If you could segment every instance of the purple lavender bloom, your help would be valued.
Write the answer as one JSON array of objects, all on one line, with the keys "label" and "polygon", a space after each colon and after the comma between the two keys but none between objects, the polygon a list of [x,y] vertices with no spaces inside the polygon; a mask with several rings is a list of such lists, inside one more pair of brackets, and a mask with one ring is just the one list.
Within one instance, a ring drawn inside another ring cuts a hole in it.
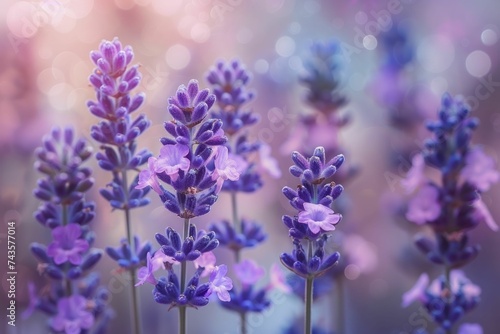
[{"label": "purple lavender bloom", "polygon": [[[54,331],[69,333],[78,333],[91,329],[98,333],[106,326],[112,312],[107,305],[107,291],[99,286],[98,274],[88,273],[92,267],[101,259],[102,251],[91,248],[95,237],[88,225],[94,217],[94,203],[86,202],[84,194],[92,185],[91,170],[81,165],[91,154],[91,150],[84,139],[76,139],[71,128],[62,129],[54,128],[49,136],[44,137],[43,147],[36,149],[37,161],[34,166],[46,176],[38,181],[38,187],[34,192],[36,197],[44,201],[35,213],[36,220],[51,230],[53,239],[48,247],[35,242],[31,244],[31,251],[39,262],[39,272],[50,280],[51,289],[43,289],[37,294],[33,285],[29,284],[30,306],[24,316],[29,316],[35,308],[51,316],[50,325]],[[78,293],[74,294],[78,286]]]},{"label": "purple lavender bloom", "polygon": [[299,223],[306,224],[313,234],[317,234],[321,231],[331,231],[335,230],[335,225],[340,221],[342,216],[340,214],[336,213],[328,207],[320,204],[304,203],[304,211],[299,212],[298,217]]},{"label": "purple lavender bloom", "polygon": [[87,306],[88,301],[83,296],[77,295],[72,296],[60,299],[57,304],[58,313],[55,317],[51,318],[50,325],[52,329],[59,332],[63,332],[66,334],[78,334],[85,330],[91,329],[94,323],[94,318],[91,312],[88,311]]},{"label": "purple lavender bloom", "polygon": [[78,265],[82,262],[82,254],[86,252],[89,248],[89,244],[87,240],[81,239],[82,231],[80,226],[76,224],[70,224],[63,226],[59,226],[52,230],[52,234],[53,242],[47,247],[47,253],[49,256],[54,258],[54,262],[58,265],[69,261],[71,264]]},{"label": "purple lavender bloom", "polygon": [[[283,193],[290,201],[291,206],[299,212],[294,216],[283,215],[283,222],[289,229],[289,234],[293,240],[294,248],[293,253],[282,253],[280,259],[283,265],[298,276],[308,279],[313,279],[333,267],[338,261],[341,255],[337,252],[326,256],[325,247],[329,232],[334,230],[336,224],[341,220],[342,215],[333,212],[330,207],[335,199],[339,197],[343,190],[342,186],[327,182],[326,179],[334,175],[345,159],[342,154],[326,162],[324,147],[319,147],[314,150],[314,154],[308,159],[298,152],[292,152],[292,159],[294,163],[290,168],[290,174],[301,179],[301,184],[294,190],[288,187],[283,187]],[[306,244],[307,252],[303,249]]]},{"label": "purple lavender bloom", "polygon": [[338,91],[341,85],[340,75],[339,71],[341,67],[342,51],[340,43],[336,41],[324,44],[318,43],[313,44],[311,48],[312,57],[305,63],[307,74],[302,77],[301,81],[307,87],[308,91],[306,96],[307,102],[313,106],[317,110],[323,113],[328,114],[334,112],[347,103],[346,97]]},{"label": "purple lavender bloom", "polygon": [[152,249],[152,244],[148,241],[141,243],[138,236],[134,236],[133,240],[133,244],[131,248],[131,246],[126,238],[122,238],[120,246],[116,248],[110,247],[106,247],[106,252],[108,255],[110,257],[118,263],[120,267],[128,269],[134,268],[138,268],[147,263],[147,255]]},{"label": "purple lavender bloom", "polygon": [[481,326],[478,324],[464,323],[459,327],[458,334],[483,334],[483,330]]},{"label": "purple lavender bloom", "polygon": [[166,145],[161,148],[159,158],[155,161],[155,165],[154,165],[156,173],[164,173],[169,176],[172,181],[176,181],[178,177],[181,170],[185,172],[189,170],[190,164],[189,159],[185,157],[189,153],[189,149],[186,145],[177,144],[175,145]]},{"label": "purple lavender bloom", "polygon": [[429,284],[429,279],[426,274],[422,274],[415,286],[403,296],[403,306],[405,307],[417,300],[422,303],[436,323],[445,330],[449,330],[455,322],[456,322],[467,312],[475,308],[479,301],[479,296],[481,292],[480,288],[472,283],[460,270],[451,271],[450,277],[449,288],[443,276],[438,278]]},{"label": "purple lavender bloom", "polygon": [[[495,231],[497,227],[480,197],[480,192],[487,191],[500,177],[494,166],[493,160],[484,153],[480,147],[471,145],[471,137],[478,124],[478,119],[469,117],[470,109],[460,97],[454,97],[444,93],[437,120],[427,124],[427,129],[433,133],[434,137],[426,141],[423,156],[426,165],[439,171],[441,178],[436,183],[425,177],[421,161],[416,160],[417,166],[412,167],[407,183],[418,192],[410,202],[406,217],[417,224],[428,224],[435,234],[435,241],[423,236],[416,237],[416,245],[432,262],[444,266],[446,272],[464,266],[475,258],[479,251],[479,245],[469,245],[468,231],[484,221]],[[414,299],[420,299],[438,325],[444,330],[449,330],[456,321],[467,311],[473,308],[478,302],[479,288],[471,284],[461,272],[454,270],[451,275],[445,275],[438,281],[434,281],[427,289],[425,279],[421,279],[418,287],[404,296],[404,306]]]},{"label": "purple lavender bloom", "polygon": [[228,291],[233,288],[233,284],[231,279],[226,276],[227,272],[227,265],[222,265],[215,268],[212,272],[210,276],[210,282],[209,289],[206,295],[207,296],[215,292],[220,300],[224,302],[230,302],[231,298]]},{"label": "purple lavender bloom", "polygon": [[203,271],[200,277],[204,277],[210,275],[212,271],[216,269],[216,258],[213,252],[207,252],[200,255],[197,259],[193,261],[195,266],[197,269],[201,267],[205,269]]},{"label": "purple lavender bloom", "polygon": [[158,178],[156,174],[156,163],[158,159],[154,157],[150,157],[148,160],[148,169],[143,170],[139,173],[137,185],[134,189],[143,189],[149,187],[151,187],[157,194],[162,195],[164,190],[160,186]]},{"label": "purple lavender bloom", "polygon": [[262,226],[254,221],[246,219],[241,219],[241,232],[236,231],[234,226],[228,220],[223,220],[220,222],[209,225],[209,230],[214,231],[220,244],[234,251],[239,251],[244,248],[252,248],[266,240],[268,235],[263,230]]},{"label": "purple lavender bloom", "polygon": [[157,281],[154,275],[155,268],[154,267],[154,262],[152,261],[152,257],[150,252],[148,252],[147,255],[147,262],[146,267],[141,267],[139,271],[138,272],[138,276],[139,282],[134,285],[137,286],[142,285],[147,282],[151,284],[156,285]]},{"label": "purple lavender bloom", "polygon": [[131,91],[139,85],[141,78],[137,65],[127,69],[134,56],[132,48],[128,46],[123,47],[117,38],[112,41],[103,40],[97,50],[91,52],[90,57],[97,67],[89,79],[96,92],[96,101],[89,101],[87,105],[91,113],[103,120],[91,128],[91,137],[102,144],[103,151],[95,154],[101,168],[113,172],[113,180],[108,186],[112,190],[102,189],[101,193],[104,198],[109,201],[113,208],[125,210],[131,208],[147,205],[149,201],[145,196],[148,191],[134,190],[138,181],[136,177],[130,186],[122,174],[129,170],[133,170],[147,162],[151,154],[146,150],[137,151],[136,139],[150,126],[150,122],[143,114],[133,120],[131,114],[141,106],[145,98],[144,93],[139,93],[132,96]]},{"label": "purple lavender bloom", "polygon": [[263,268],[257,265],[255,261],[248,259],[246,259],[236,264],[235,264],[234,268],[236,275],[242,283],[243,285],[248,286],[254,284],[262,278],[265,272]]}]

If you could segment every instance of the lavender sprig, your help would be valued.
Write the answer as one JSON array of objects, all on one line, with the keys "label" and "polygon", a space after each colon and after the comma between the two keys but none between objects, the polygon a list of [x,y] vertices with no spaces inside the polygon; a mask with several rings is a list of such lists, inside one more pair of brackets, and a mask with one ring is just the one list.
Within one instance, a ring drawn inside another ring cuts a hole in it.
[{"label": "lavender sprig", "polygon": [[[126,230],[126,239],[122,240],[121,250],[123,254],[119,255],[113,248],[107,247],[107,253],[123,267],[127,268],[131,275],[131,282],[136,281],[136,269],[146,262],[146,255],[152,246],[148,244],[140,250],[137,245],[139,240],[135,241],[136,245],[131,245],[137,237],[133,237],[130,215],[131,209],[147,205],[150,201],[145,197],[150,189],[137,189],[138,175],[129,184],[128,177],[128,171],[135,170],[146,162],[151,155],[148,150],[144,149],[138,152],[136,140],[150,125],[150,121],[142,114],[133,120],[132,113],[138,110],[143,103],[145,98],[144,92],[132,95],[132,91],[139,85],[141,78],[137,65],[128,67],[134,56],[133,49],[129,46],[124,47],[116,37],[113,41],[103,40],[99,46],[99,50],[94,50],[89,54],[96,67],[88,79],[96,92],[96,101],[89,101],[87,105],[91,113],[102,119],[97,125],[92,126],[91,131],[92,138],[101,143],[102,152],[97,152],[96,157],[101,168],[112,173],[112,180],[105,188],[100,190],[101,195],[109,202],[113,209],[124,211]],[[133,310],[131,319],[135,334],[141,334],[141,329],[139,309],[137,294],[131,283],[132,306]],[[129,262],[125,265],[124,258],[128,258]]]},{"label": "lavender sprig", "polygon": [[341,194],[344,188],[326,180],[334,175],[345,160],[343,155],[339,155],[327,162],[324,147],[317,147],[311,157],[307,158],[298,152],[292,152],[292,159],[294,163],[290,168],[290,173],[301,180],[296,190],[289,187],[283,187],[283,193],[289,200],[292,207],[299,212],[293,216],[283,215],[283,222],[289,230],[289,234],[293,241],[294,249],[292,253],[283,253],[280,257],[282,264],[296,275],[305,279],[305,316],[304,333],[311,334],[312,328],[311,316],[313,297],[313,287],[314,279],[333,267],[338,261],[341,255],[337,252],[327,255],[325,251],[325,247],[331,232],[335,230],[337,224],[342,220],[342,215],[333,211],[330,206]]},{"label": "lavender sprig", "polygon": [[33,195],[44,202],[35,213],[36,220],[44,226],[51,229],[52,241],[48,246],[38,243],[32,243],[31,250],[39,262],[39,272],[50,280],[50,288],[44,293],[38,296],[32,283],[29,287],[30,297],[30,307],[23,315],[28,316],[36,309],[50,315],[49,325],[52,331],[66,334],[78,332],[95,333],[104,333],[112,312],[106,304],[110,293],[99,285],[99,277],[96,273],[88,274],[102,256],[102,251],[91,248],[95,238],[89,226],[95,215],[94,204],[85,200],[85,192],[91,188],[94,182],[90,169],[81,165],[91,156],[91,149],[83,139],[75,139],[72,128],[54,128],[50,134],[44,137],[43,146],[36,149],[35,153],[37,157],[35,168],[46,176],[39,180]]},{"label": "lavender sprig", "polygon": [[[231,293],[231,302],[222,302],[221,304],[224,308],[237,312],[240,316],[241,334],[246,334],[246,316],[248,312],[261,312],[270,305],[267,295],[268,289],[264,288],[254,291],[253,285],[259,280],[261,275],[256,275],[257,266],[247,260],[241,261],[241,251],[245,248],[254,247],[263,242],[267,237],[262,227],[258,222],[239,217],[238,212],[237,196],[238,192],[253,193],[263,186],[261,176],[253,159],[253,155],[258,152],[261,159],[269,162],[268,166],[277,166],[275,160],[270,157],[270,147],[264,143],[256,141],[250,141],[247,132],[250,127],[259,121],[259,116],[246,106],[256,95],[248,86],[252,75],[238,59],[230,62],[219,61],[210,70],[207,75],[208,82],[212,85],[213,91],[217,98],[217,109],[212,112],[212,117],[220,118],[223,122],[222,128],[229,137],[229,141],[225,144],[229,159],[234,160],[236,171],[240,174],[238,179],[228,179],[224,184],[221,190],[231,194],[231,200],[232,222],[225,220],[211,224],[210,229],[216,232],[220,244],[234,252],[236,263],[234,267],[241,286],[239,293],[234,287]],[[253,278],[251,283],[244,280],[240,274],[243,270]],[[277,170],[277,177],[281,173]]]},{"label": "lavender sprig", "polygon": [[[494,167],[493,160],[485,154],[480,146],[470,144],[474,129],[478,126],[478,119],[469,117],[470,109],[460,97],[453,97],[447,93],[443,95],[441,107],[438,113],[438,120],[428,123],[427,127],[435,136],[425,142],[425,151],[413,158],[413,166],[403,184],[407,191],[415,193],[409,203],[406,215],[407,219],[417,224],[431,227],[435,236],[435,241],[423,236],[416,237],[416,245],[433,263],[443,266],[445,273],[427,288],[429,279],[426,274],[422,275],[415,287],[403,297],[403,306],[408,306],[414,299],[422,302],[434,320],[444,332],[450,333],[453,326],[464,314],[476,306],[479,300],[480,289],[471,283],[458,268],[465,266],[478,255],[479,245],[469,245],[468,232],[482,222],[487,223],[494,231],[498,229],[480,195],[500,179],[500,174]],[[424,171],[425,165],[440,171],[440,180],[434,180],[425,176]]]},{"label": "lavender sprig", "polygon": [[[161,138],[162,146],[159,157],[149,157],[147,168],[140,172],[136,189],[152,188],[159,196],[166,209],[183,219],[184,223],[182,235],[169,226],[163,235],[159,233],[155,236],[162,249],[149,256],[147,266],[141,269],[139,285],[147,281],[154,285],[153,294],[155,302],[179,308],[179,334],[186,334],[186,307],[197,308],[208,304],[210,295],[215,292],[221,301],[229,301],[232,282],[230,278],[226,277],[227,269],[225,265],[215,266],[215,258],[211,252],[220,244],[213,231],[198,231],[195,225],[190,222],[192,218],[207,214],[216,201],[225,181],[238,179],[239,174],[234,167],[234,161],[228,158],[227,148],[223,146],[227,141],[220,119],[206,117],[216,98],[208,89],[200,90],[197,80],[191,80],[188,84],[179,86],[175,95],[169,98],[168,110],[173,119],[164,123],[164,128],[170,136]],[[192,262],[197,269],[191,279],[187,279],[187,262]],[[161,268],[166,269],[167,275],[157,280],[152,273]],[[209,282],[200,284],[200,278],[210,274]],[[176,273],[173,267],[180,264],[180,278]]]}]

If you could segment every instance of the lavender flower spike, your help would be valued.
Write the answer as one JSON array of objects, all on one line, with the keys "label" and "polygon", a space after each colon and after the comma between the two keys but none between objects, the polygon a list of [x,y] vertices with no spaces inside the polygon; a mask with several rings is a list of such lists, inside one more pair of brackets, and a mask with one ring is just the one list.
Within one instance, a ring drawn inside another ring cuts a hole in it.
[{"label": "lavender flower spike", "polygon": [[[424,150],[422,154],[423,160],[418,156],[413,159],[414,165],[403,183],[409,192],[413,191],[415,195],[410,201],[406,215],[407,219],[419,225],[428,225],[434,233],[435,241],[423,236],[416,237],[416,245],[433,263],[443,266],[444,275],[427,288],[425,286],[428,280],[420,279],[418,287],[405,295],[403,302],[405,306],[414,299],[418,299],[426,308],[437,324],[443,331],[450,331],[453,325],[468,311],[475,307],[479,300],[480,289],[465,278],[464,274],[456,269],[464,266],[473,260],[479,252],[479,245],[469,245],[469,231],[481,223],[487,223],[494,231],[498,229],[480,195],[500,179],[500,174],[496,169],[492,159],[485,154],[481,147],[472,145],[471,137],[478,124],[478,119],[469,117],[470,109],[460,97],[453,97],[446,93],[443,97],[437,120],[428,123],[427,128],[435,135],[426,141]],[[441,179],[435,180],[425,176],[423,162],[429,167],[438,170]]]}]

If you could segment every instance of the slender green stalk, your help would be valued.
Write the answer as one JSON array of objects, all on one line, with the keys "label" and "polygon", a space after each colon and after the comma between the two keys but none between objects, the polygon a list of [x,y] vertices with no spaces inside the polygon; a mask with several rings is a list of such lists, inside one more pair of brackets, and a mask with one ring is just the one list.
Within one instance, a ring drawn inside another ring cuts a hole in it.
[{"label": "slender green stalk", "polygon": [[[237,191],[233,191],[232,193],[231,191],[231,198],[232,216],[232,220],[233,226],[236,232],[237,233],[241,233],[242,229],[241,223],[238,217],[237,201],[236,192]],[[241,250],[237,249],[234,251],[235,255],[235,259],[236,263],[240,263],[240,251]]]},{"label": "slender green stalk", "polygon": [[304,334],[311,334],[312,332],[312,311],[313,289],[313,285],[314,277],[309,277],[306,279],[305,296],[305,315],[304,330]]},{"label": "slender green stalk", "polygon": [[[130,289],[131,287],[132,305],[132,321],[135,334],[141,334],[141,328],[139,311],[138,298],[136,289],[134,285],[136,278],[136,271],[135,267],[130,269],[131,280]],[[133,248],[134,247],[133,242],[131,222],[130,215],[130,210],[127,203],[124,208],[126,227],[127,239],[130,247]],[[122,179],[125,196],[128,203],[129,192],[128,194],[128,185],[127,174],[126,170],[122,170]]]},{"label": "slender green stalk", "polygon": [[240,313],[240,317],[241,323],[240,321],[241,334],[245,334],[247,333],[246,324],[246,312],[242,312]]},{"label": "slender green stalk", "polygon": [[[304,334],[312,334],[312,314],[313,292],[313,285],[314,277],[309,275],[306,279],[305,294],[305,305],[304,328]],[[308,263],[312,257],[313,252],[313,248],[312,241],[308,239],[308,253],[307,251]]]},{"label": "slender green stalk", "polygon": [[335,279],[336,291],[336,295],[337,323],[336,327],[338,333],[345,333],[345,326],[344,319],[345,321],[344,296],[344,279],[342,275],[340,275]]},{"label": "slender green stalk", "polygon": [[[186,334],[186,306],[179,306],[179,334]],[[181,274],[180,289],[180,293],[184,293],[185,289],[186,281],[187,266],[187,262],[183,261],[181,264]],[[184,221],[183,234],[183,241],[187,238],[189,234],[189,225],[190,219],[185,217]]]}]

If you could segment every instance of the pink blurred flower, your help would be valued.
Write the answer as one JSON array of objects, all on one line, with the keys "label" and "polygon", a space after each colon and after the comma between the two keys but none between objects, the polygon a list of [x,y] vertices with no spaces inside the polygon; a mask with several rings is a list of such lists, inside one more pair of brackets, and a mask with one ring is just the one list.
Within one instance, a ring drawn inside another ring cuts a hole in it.
[{"label": "pink blurred flower", "polygon": [[404,189],[407,194],[411,193],[417,189],[427,181],[427,180],[424,174],[425,163],[422,154],[418,154],[413,157],[412,162],[412,167],[408,172],[406,178],[401,181],[401,185]]},{"label": "pink blurred flower", "polygon": [[262,168],[268,172],[272,177],[276,178],[280,178],[282,174],[277,161],[271,154],[271,148],[268,144],[262,143],[259,149],[259,155]]},{"label": "pink blurred flower", "polygon": [[419,278],[415,284],[410,290],[403,294],[402,299],[402,307],[406,307],[415,301],[419,300],[420,301],[425,301],[425,292],[429,284],[429,277],[426,273],[422,273]]},{"label": "pink blurred flower", "polygon": [[63,332],[66,334],[79,334],[83,330],[88,330],[94,325],[94,317],[91,312],[87,311],[87,301],[82,295],[71,295],[73,296],[62,298],[58,301],[57,306],[58,313],[50,320],[50,325],[56,332]]},{"label": "pink blurred flower", "polygon": [[203,267],[204,271],[202,272],[201,277],[209,276],[211,272],[216,268],[215,263],[216,265],[216,258],[213,252],[207,252],[205,253],[204,253],[195,260],[193,261],[196,268]]},{"label": "pink blurred flower", "polygon": [[155,164],[157,159],[151,156],[148,160],[148,165],[147,169],[143,170],[139,173],[139,178],[137,186],[134,188],[141,189],[149,186],[153,188],[154,191],[160,195],[164,194],[163,193],[158,180],[155,170]]},{"label": "pink blurred flower", "polygon": [[151,284],[156,285],[157,284],[157,280],[154,276],[154,271],[155,271],[150,251],[147,254],[147,264],[145,267],[141,267],[138,272],[138,276],[137,274],[139,281],[134,285],[137,286],[142,285],[147,282]]},{"label": "pink blurred flower", "polygon": [[499,231],[499,227],[495,221],[486,205],[482,199],[478,199],[480,200],[475,201],[473,205],[476,210],[476,214],[478,219],[485,222],[491,230],[495,231]]},{"label": "pink blurred flower", "polygon": [[438,200],[439,196],[438,190],[433,186],[428,184],[420,188],[416,195],[411,199],[408,206],[408,210],[406,214],[406,218],[411,221],[417,224],[423,224],[427,222],[432,221],[438,217],[441,211],[441,207]]},{"label": "pink blurred flower", "polygon": [[349,264],[355,265],[359,269],[361,273],[367,273],[372,271],[377,268],[378,259],[375,247],[359,235],[353,234],[349,234],[344,240],[342,244],[345,255],[349,260]]},{"label": "pink blurred flower", "polygon": [[210,275],[210,283],[209,281],[210,286],[205,296],[209,297],[208,296],[215,292],[220,300],[225,302],[230,301],[230,296],[228,291],[233,288],[233,284],[230,278],[225,276],[227,273],[227,265],[222,265],[220,266],[216,266]]},{"label": "pink blurred flower", "polygon": [[283,271],[281,270],[280,266],[275,263],[271,266],[270,273],[270,282],[267,287],[268,290],[275,289],[277,289],[285,293],[289,293],[293,291],[292,290],[291,287],[287,284],[285,275]]},{"label": "pink blurred flower", "polygon": [[319,204],[308,203],[304,203],[304,211],[298,213],[298,220],[300,223],[307,224],[312,233],[319,233],[321,229],[325,231],[331,231],[335,230],[335,226],[341,219],[341,215],[335,212],[331,209],[323,205]]},{"label": "pink blurred flower", "polygon": [[251,285],[255,283],[262,278],[265,272],[263,268],[257,265],[255,261],[248,259],[246,259],[234,265],[235,274],[244,285]]},{"label": "pink blurred flower", "polygon": [[180,170],[186,171],[190,168],[190,163],[189,159],[185,157],[189,152],[189,148],[185,145],[177,144],[175,145],[164,145],[160,150],[160,155],[158,159],[155,164],[155,172],[160,173],[164,172],[169,175],[172,181],[176,181]]},{"label": "pink blurred flower", "polygon": [[461,171],[460,176],[466,181],[477,187],[482,192],[488,191],[491,185],[498,182],[500,178],[500,173],[496,170],[494,160],[484,152],[482,148],[478,146],[469,151],[465,159],[466,163],[465,167]]}]

